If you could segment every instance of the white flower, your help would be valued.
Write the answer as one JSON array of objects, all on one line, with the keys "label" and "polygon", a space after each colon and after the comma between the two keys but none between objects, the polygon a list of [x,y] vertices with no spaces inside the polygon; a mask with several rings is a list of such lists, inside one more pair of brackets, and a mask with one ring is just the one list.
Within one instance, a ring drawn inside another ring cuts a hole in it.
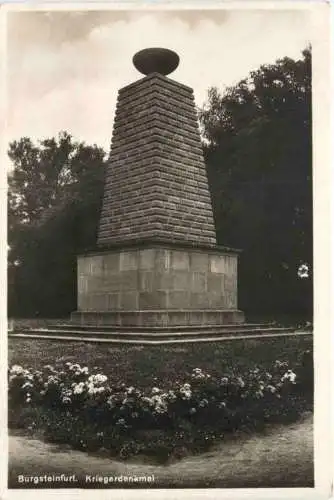
[{"label": "white flower", "polygon": [[189,412],[191,415],[196,413],[197,412],[196,408],[192,407],[193,408],[190,408]]},{"label": "white flower", "polygon": [[218,405],[219,408],[222,409],[220,408],[225,408],[226,407],[226,403],[223,401],[221,401]]},{"label": "white flower", "polygon": [[222,377],[220,382],[222,386],[223,385],[227,385],[229,381],[228,377]]},{"label": "white flower", "polygon": [[201,400],[199,404],[199,408],[200,407],[202,408],[207,406],[209,402],[207,402],[209,401],[205,398]]},{"label": "white flower", "polygon": [[163,413],[167,412],[168,406],[166,400],[167,394],[156,394],[149,398],[143,398],[143,400],[148,402],[151,407],[153,407],[153,411],[156,413]]},{"label": "white flower", "polygon": [[33,385],[31,382],[26,382],[22,385],[22,389],[24,389],[30,387],[30,388],[34,386]]},{"label": "white flower", "polygon": [[167,406],[163,404],[159,405],[156,405],[154,409],[155,412],[159,414],[162,414],[167,412]]},{"label": "white flower", "polygon": [[304,278],[308,278],[309,276],[309,266],[306,264],[301,264],[298,269],[297,273],[299,278],[303,279]]},{"label": "white flower", "polygon": [[198,379],[209,378],[212,377],[208,374],[205,374],[200,368],[194,368],[192,372],[192,377]]},{"label": "white flower", "polygon": [[13,374],[19,375],[23,373],[24,371],[24,369],[19,365],[13,365],[11,368],[10,373]]},{"label": "white flower", "polygon": [[69,369],[72,371],[79,371],[81,368],[79,364],[73,364],[69,366]]},{"label": "white flower", "polygon": [[153,387],[151,391],[152,394],[159,394],[161,392],[159,388],[157,387]]},{"label": "white flower", "polygon": [[243,377],[238,377],[237,380],[238,384],[241,388],[245,387],[245,383],[243,379],[241,378]]},{"label": "white flower", "polygon": [[177,398],[177,397],[174,391],[173,390],[169,390],[167,394],[167,399],[168,399],[172,402],[176,400]]},{"label": "white flower", "polygon": [[283,376],[281,379],[281,381],[287,380],[294,384],[296,383],[296,375],[292,370],[288,370]]},{"label": "white flower", "polygon": [[101,393],[105,391],[105,387],[101,386],[96,388],[95,389],[95,393]]},{"label": "white flower", "polygon": [[191,391],[187,390],[182,390],[180,391],[182,395],[182,399],[187,400],[191,399],[192,394]]},{"label": "white flower", "polygon": [[62,391],[61,394],[64,397],[68,397],[72,396],[73,392],[73,391],[69,389],[66,389]]},{"label": "white flower", "polygon": [[111,408],[115,407],[115,403],[113,397],[114,396],[109,396],[108,400],[107,398],[107,403],[110,408]]},{"label": "white flower", "polygon": [[49,377],[48,375],[47,383],[50,384],[58,384],[59,382],[59,381],[58,377],[54,376],[55,375],[50,375]]},{"label": "white flower", "polygon": [[286,367],[288,366],[288,363],[287,362],[283,362],[278,360],[276,360],[274,364],[275,364],[275,366],[279,368]]},{"label": "white flower", "polygon": [[54,371],[54,369],[52,365],[44,365],[44,369],[51,371]]},{"label": "white flower", "polygon": [[94,374],[96,375],[92,375],[88,378],[88,382],[91,384],[95,385],[101,384],[107,381],[107,376],[106,376],[102,374]]},{"label": "white flower", "polygon": [[85,388],[84,382],[83,384],[82,382],[74,386],[73,393],[76,394],[80,394],[84,392],[84,386]]}]

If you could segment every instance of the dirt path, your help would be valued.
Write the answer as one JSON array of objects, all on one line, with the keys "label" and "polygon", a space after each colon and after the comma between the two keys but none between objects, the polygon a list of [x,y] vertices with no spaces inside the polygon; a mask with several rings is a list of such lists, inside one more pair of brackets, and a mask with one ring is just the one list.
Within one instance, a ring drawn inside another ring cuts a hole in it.
[{"label": "dirt path", "polygon": [[[300,422],[287,426],[277,426],[260,435],[245,437],[221,444],[211,451],[201,455],[187,458],[167,466],[141,464],[134,462],[122,462],[94,456],[19,436],[9,436],[9,488],[21,487],[18,483],[18,475],[75,474],[77,482],[70,484],[48,483],[46,487],[72,487],[97,488],[85,476],[112,476],[116,475],[139,476],[144,474],[154,476],[154,482],[143,486],[164,488],[197,487],[241,488],[250,487],[313,487],[313,429],[311,417],[307,417]],[[106,485],[99,483],[100,488],[114,487],[112,484]],[[23,487],[37,487],[30,483]],[[118,488],[127,485],[116,484]],[[133,484],[136,488],[141,485]]]}]

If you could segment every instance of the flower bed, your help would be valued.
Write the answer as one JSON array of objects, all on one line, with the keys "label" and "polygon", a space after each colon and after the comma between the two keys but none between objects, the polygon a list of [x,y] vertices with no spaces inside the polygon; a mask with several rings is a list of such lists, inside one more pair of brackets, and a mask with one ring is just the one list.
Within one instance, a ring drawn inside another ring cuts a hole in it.
[{"label": "flower bed", "polygon": [[23,428],[33,432],[40,431],[48,441],[70,444],[74,448],[85,450],[107,449],[110,454],[123,458],[142,453],[153,456],[163,461],[172,456],[178,457],[190,452],[195,453],[206,449],[217,440],[223,439],[226,434],[241,429],[257,429],[270,422],[281,422],[294,420],[312,405],[312,356],[309,350],[299,355],[299,361],[292,367],[284,360],[276,360],[270,368],[257,366],[242,370],[230,368],[219,376],[211,374],[196,367],[171,389],[156,387],[142,389],[122,383],[116,384],[109,383],[107,376],[85,366],[70,362],[44,366],[41,370],[24,368],[13,364],[9,370],[9,427],[14,428]]}]

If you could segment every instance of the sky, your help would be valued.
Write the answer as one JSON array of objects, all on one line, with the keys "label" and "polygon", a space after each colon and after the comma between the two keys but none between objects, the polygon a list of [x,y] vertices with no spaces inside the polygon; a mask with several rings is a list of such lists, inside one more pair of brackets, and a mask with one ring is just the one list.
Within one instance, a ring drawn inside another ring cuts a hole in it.
[{"label": "sky", "polygon": [[77,140],[103,147],[109,151],[117,93],[120,88],[142,77],[131,63],[134,53],[144,48],[158,46],[173,49],[180,55],[180,65],[169,77],[193,87],[196,104],[201,107],[206,100],[208,87],[216,86],[220,89],[235,84],[261,65],[273,63],[278,59],[287,56],[298,60],[302,51],[311,41],[311,14],[306,10],[243,10],[195,11],[122,11],[118,10],[98,11],[31,11],[9,12],[7,20],[7,120],[6,137],[9,142],[27,136],[34,140],[55,136],[61,131],[67,131]]}]

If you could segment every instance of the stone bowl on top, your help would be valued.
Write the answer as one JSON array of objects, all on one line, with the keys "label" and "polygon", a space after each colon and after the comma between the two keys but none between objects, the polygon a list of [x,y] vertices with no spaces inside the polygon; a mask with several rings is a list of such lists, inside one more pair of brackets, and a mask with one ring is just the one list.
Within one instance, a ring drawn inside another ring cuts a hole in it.
[{"label": "stone bowl on top", "polygon": [[135,54],[133,58],[133,63],[137,70],[143,74],[148,75],[152,73],[159,73],[166,76],[174,71],[178,67],[179,61],[179,56],[173,51],[168,49],[162,48],[148,48],[140,51]]}]

